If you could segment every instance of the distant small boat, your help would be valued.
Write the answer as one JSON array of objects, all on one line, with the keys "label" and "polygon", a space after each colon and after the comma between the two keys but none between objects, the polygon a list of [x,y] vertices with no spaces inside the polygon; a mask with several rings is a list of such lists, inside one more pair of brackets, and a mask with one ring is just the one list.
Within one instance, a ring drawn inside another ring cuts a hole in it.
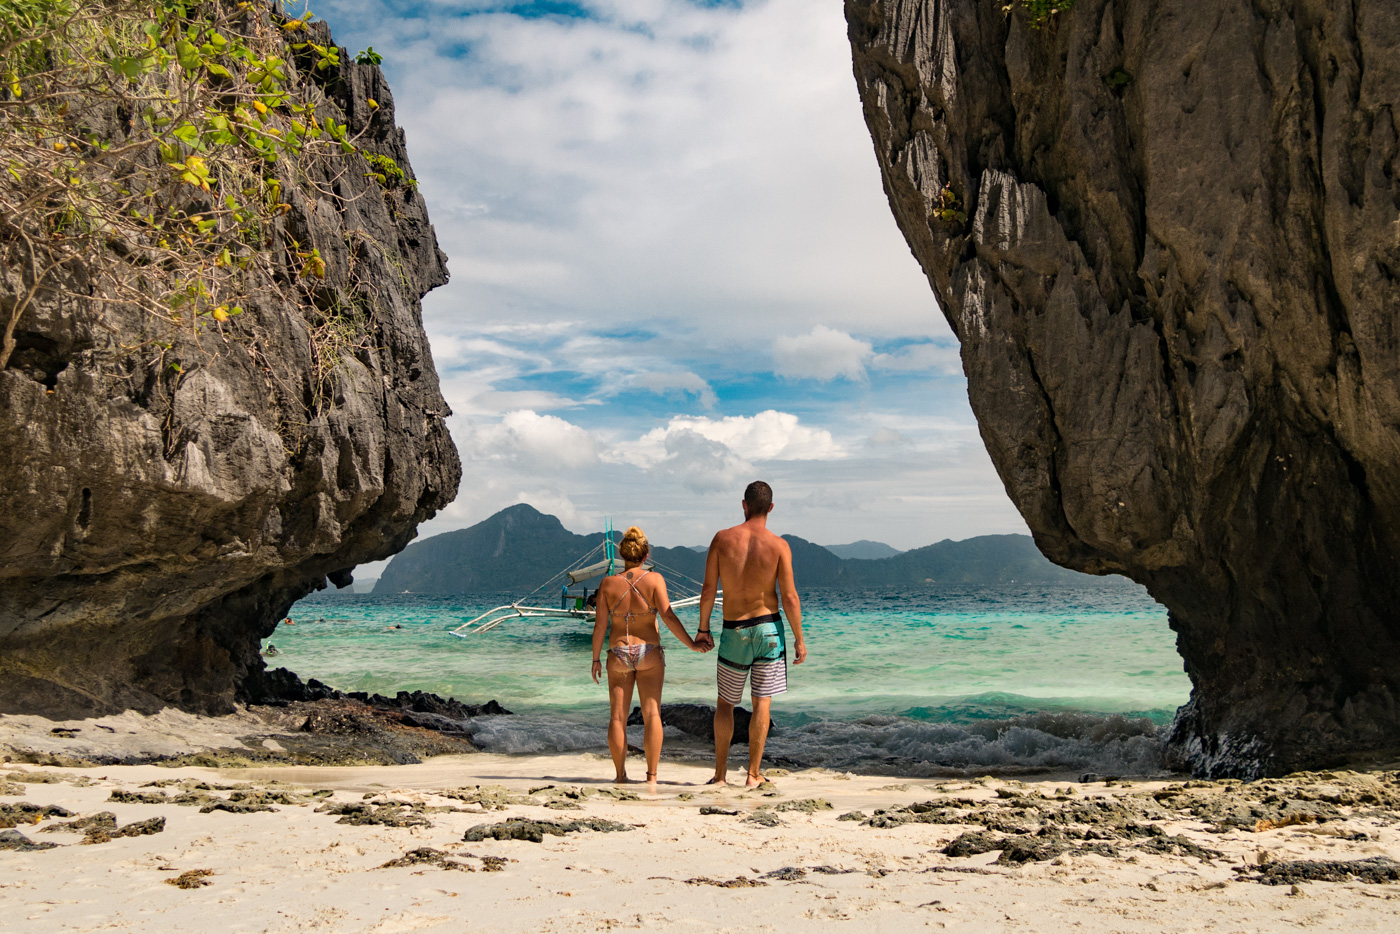
[{"label": "distant small boat", "polygon": [[[610,520],[606,520],[603,541],[519,600],[493,609],[450,630],[449,634],[463,638],[486,632],[509,620],[522,619],[574,618],[591,622],[596,619],[596,609],[588,603],[591,595],[596,601],[596,586],[591,593],[587,582],[617,573],[622,564],[613,537],[615,533]],[[653,561],[647,561],[642,567],[647,570],[656,569],[666,573],[668,592],[680,596],[670,602],[673,610],[699,605],[701,583],[680,572]],[[560,585],[559,608],[531,605],[527,603],[552,585]],[[717,606],[722,603],[722,591],[716,594]]]}]

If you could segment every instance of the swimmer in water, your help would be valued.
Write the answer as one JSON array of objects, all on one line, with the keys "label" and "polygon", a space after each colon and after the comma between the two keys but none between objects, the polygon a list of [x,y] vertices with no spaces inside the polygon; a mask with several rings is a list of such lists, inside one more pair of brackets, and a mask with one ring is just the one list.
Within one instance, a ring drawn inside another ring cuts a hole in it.
[{"label": "swimmer in water", "polygon": [[265,657],[274,657],[279,655],[280,653],[273,644],[269,643],[267,647],[262,654]]}]

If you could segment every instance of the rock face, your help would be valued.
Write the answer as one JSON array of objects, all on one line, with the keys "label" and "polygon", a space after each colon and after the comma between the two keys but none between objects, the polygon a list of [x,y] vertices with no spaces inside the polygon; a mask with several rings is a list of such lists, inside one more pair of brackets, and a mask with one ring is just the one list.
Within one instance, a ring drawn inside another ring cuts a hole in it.
[{"label": "rock face", "polygon": [[992,0],[846,0],[855,74],[892,210],[960,341],[973,409],[999,474],[1046,555],[1069,568],[1134,577],[1167,607],[1194,691],[1173,726],[1172,749],[1198,774],[1247,776],[1282,772],[1400,745],[1400,130],[1400,7],[1388,0],[1297,0],[1293,2],[1080,0],[1040,30]]},{"label": "rock face", "polygon": [[[454,497],[461,472],[421,319],[420,297],[448,277],[418,189],[315,163],[309,176],[283,178],[284,212],[267,247],[279,283],[301,282],[288,259],[314,245],[326,263],[313,308],[277,301],[277,288],[251,289],[242,315],[170,349],[184,364],[178,371],[130,350],[146,340],[150,320],[120,305],[81,303],[43,292],[18,320],[17,349],[0,378],[0,711],[70,717],[173,705],[195,712],[226,713],[246,677],[263,671],[257,647],[297,599],[331,581],[345,587],[355,565],[393,555],[413,537],[417,526]],[[346,123],[362,151],[389,157],[412,178],[390,91],[377,67],[349,61],[321,70],[289,49],[286,66],[294,81],[318,84],[317,117]],[[314,24],[301,35],[333,48],[324,24]],[[353,325],[325,309],[363,308]],[[14,308],[13,290],[0,293],[0,308]]]}]

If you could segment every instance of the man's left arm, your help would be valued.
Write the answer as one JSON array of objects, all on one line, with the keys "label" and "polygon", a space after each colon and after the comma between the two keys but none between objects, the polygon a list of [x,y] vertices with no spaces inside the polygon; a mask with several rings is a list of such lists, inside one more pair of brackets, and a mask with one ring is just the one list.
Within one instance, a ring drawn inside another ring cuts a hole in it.
[{"label": "man's left arm", "polygon": [[778,583],[781,596],[782,608],[787,617],[793,633],[794,651],[794,664],[803,664],[807,655],[802,626],[801,607],[795,584],[790,547],[783,541],[780,552],[778,572]]}]

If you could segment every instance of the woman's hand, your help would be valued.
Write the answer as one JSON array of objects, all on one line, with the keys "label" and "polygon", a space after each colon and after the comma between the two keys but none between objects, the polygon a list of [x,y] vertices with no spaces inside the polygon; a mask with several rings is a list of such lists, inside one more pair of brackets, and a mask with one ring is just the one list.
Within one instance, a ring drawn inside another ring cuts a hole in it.
[{"label": "woman's hand", "polygon": [[595,684],[599,683],[602,670],[602,662],[597,659],[592,660],[591,673],[592,679]]}]

